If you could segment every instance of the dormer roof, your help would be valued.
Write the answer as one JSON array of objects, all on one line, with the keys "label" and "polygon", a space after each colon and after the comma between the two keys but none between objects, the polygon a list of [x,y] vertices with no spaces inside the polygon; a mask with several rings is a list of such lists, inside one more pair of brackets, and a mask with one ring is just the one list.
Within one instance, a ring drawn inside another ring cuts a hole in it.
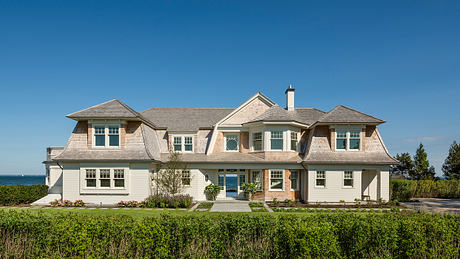
[{"label": "dormer roof", "polygon": [[372,116],[342,105],[338,105],[333,109],[329,112],[325,114],[319,119],[317,123],[321,124],[325,124],[338,123],[338,124],[345,123],[352,123],[375,124],[380,124],[385,122],[385,121]]},{"label": "dormer roof", "polygon": [[309,125],[317,121],[325,112],[315,109],[308,108],[296,109],[292,111],[289,111],[275,104],[262,114],[247,123],[264,122],[296,122],[304,124]]},{"label": "dormer roof", "polygon": [[85,118],[138,118],[139,114],[131,108],[119,100],[118,99],[114,99],[79,111],[67,115],[67,117],[74,119]]}]

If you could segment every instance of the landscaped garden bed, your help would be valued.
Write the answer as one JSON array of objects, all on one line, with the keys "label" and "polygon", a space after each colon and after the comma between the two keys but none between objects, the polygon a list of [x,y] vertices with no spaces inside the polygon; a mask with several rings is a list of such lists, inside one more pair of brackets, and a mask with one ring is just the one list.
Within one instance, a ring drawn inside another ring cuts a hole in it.
[{"label": "landscaped garden bed", "polygon": [[385,208],[390,209],[395,207],[402,208],[404,207],[400,206],[398,201],[393,201],[385,203],[381,202],[363,201],[358,200],[355,202],[342,202],[330,203],[326,202],[308,203],[303,203],[298,201],[286,200],[282,202],[279,201],[275,199],[272,201],[267,203],[268,206],[272,208],[318,208],[333,209],[337,208],[358,209],[380,209]]},{"label": "landscaped garden bed", "polygon": [[252,212],[268,212],[268,211],[265,207],[263,202],[249,202],[249,207],[250,207]]},{"label": "landscaped garden bed", "polygon": [[209,211],[212,207],[214,203],[212,202],[201,202],[203,203],[199,203],[197,207],[194,211]]}]

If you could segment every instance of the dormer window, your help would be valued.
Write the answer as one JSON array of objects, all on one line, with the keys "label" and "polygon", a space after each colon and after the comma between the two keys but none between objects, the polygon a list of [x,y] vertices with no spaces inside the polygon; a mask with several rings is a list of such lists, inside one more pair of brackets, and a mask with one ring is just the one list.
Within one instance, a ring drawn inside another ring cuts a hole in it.
[{"label": "dormer window", "polygon": [[271,131],[271,137],[270,142],[271,146],[271,150],[283,150],[283,131]]},{"label": "dormer window", "polygon": [[225,151],[239,151],[239,134],[226,134],[225,137]]},{"label": "dormer window", "polygon": [[352,131],[337,131],[336,136],[336,150],[360,150],[360,140],[361,136],[360,131],[356,131],[350,130]]},{"label": "dormer window", "polygon": [[183,152],[193,152],[193,137],[191,136],[174,136],[173,139],[173,149],[174,151]]},{"label": "dormer window", "polygon": [[121,146],[120,145],[120,136],[119,131],[120,125],[94,125],[93,130],[94,134],[93,141],[93,146],[96,147],[110,147],[112,148]]}]

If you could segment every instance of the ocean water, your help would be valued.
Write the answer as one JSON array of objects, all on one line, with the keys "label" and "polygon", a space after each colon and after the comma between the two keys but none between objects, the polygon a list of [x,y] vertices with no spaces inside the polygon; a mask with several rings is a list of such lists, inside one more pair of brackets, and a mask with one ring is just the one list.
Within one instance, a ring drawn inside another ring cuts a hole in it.
[{"label": "ocean water", "polygon": [[0,185],[28,185],[41,184],[45,184],[45,176],[43,175],[27,175],[23,176],[19,175],[0,175]]}]

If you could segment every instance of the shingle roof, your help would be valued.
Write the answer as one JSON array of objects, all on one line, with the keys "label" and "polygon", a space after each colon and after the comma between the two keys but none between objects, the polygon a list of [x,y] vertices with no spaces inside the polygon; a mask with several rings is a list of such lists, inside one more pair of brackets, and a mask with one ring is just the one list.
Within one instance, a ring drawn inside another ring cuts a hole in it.
[{"label": "shingle roof", "polygon": [[318,120],[325,112],[316,109],[308,108],[299,108],[292,111],[288,111],[285,109],[277,105],[274,105],[265,112],[259,116],[249,122],[268,121],[293,121],[310,125]]},{"label": "shingle roof", "polygon": [[196,131],[200,128],[210,128],[220,120],[234,110],[233,108],[152,108],[141,112],[140,114],[159,127],[166,127],[170,131]]},{"label": "shingle roof", "polygon": [[108,101],[70,114],[66,117],[73,118],[135,118],[139,117],[139,114],[128,106],[117,99],[112,100]]},{"label": "shingle roof", "polygon": [[318,122],[323,123],[379,123],[384,123],[385,121],[363,113],[348,107],[341,105],[339,105],[329,112],[325,114],[320,118],[319,118]]},{"label": "shingle roof", "polygon": [[[230,163],[234,162],[241,163],[297,163],[302,161],[300,157],[296,156],[289,159],[281,160],[266,159],[255,154],[242,153],[234,152],[224,152],[222,153],[214,153],[207,155],[203,153],[187,154],[181,154],[181,160],[188,163],[191,162],[221,163]],[[169,153],[161,153],[161,161],[165,162],[168,161]]]}]

